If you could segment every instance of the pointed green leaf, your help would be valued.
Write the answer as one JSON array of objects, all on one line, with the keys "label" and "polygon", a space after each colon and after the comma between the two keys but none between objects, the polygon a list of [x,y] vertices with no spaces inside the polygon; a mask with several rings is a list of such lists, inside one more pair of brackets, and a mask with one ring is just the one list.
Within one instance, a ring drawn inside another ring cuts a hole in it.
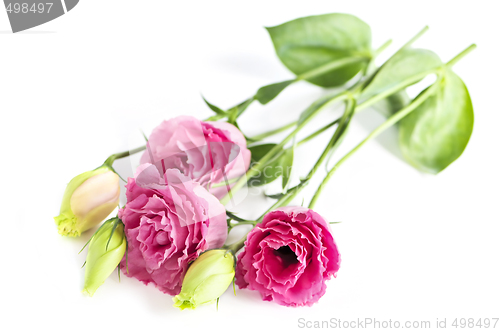
[{"label": "pointed green leaf", "polygon": [[286,193],[279,193],[275,194],[266,194],[265,196],[269,198],[276,199],[278,200],[285,196]]},{"label": "pointed green leaf", "polygon": [[266,104],[272,100],[278,95],[288,86],[295,81],[293,80],[289,80],[287,81],[281,82],[268,85],[261,87],[257,92],[255,96],[256,99],[262,104]]},{"label": "pointed green leaf", "polygon": [[268,143],[264,144],[257,145],[251,146],[247,148],[251,151],[251,158],[252,162],[257,162],[265,156],[268,152],[274,148],[277,144],[273,143]]},{"label": "pointed green leaf", "polygon": [[474,119],[472,102],[466,86],[462,80],[450,69],[446,69],[436,92],[411,113],[400,121],[400,132],[399,141],[404,156],[416,169],[435,174],[443,170],[459,157],[465,149],[473,130]]},{"label": "pointed green leaf", "polygon": [[254,97],[250,98],[241,103],[237,106],[238,110],[237,113],[237,117],[239,117],[251,104],[255,99],[253,98]]},{"label": "pointed green leaf", "polygon": [[202,96],[202,97],[204,101],[210,109],[216,113],[216,114],[221,115],[225,115],[226,112],[221,109],[218,107],[210,103]]},{"label": "pointed green leaf", "polygon": [[296,19],[274,27],[267,28],[278,56],[285,66],[298,76],[338,60],[356,57],[366,57],[361,61],[347,64],[341,67],[308,79],[311,83],[325,87],[330,87],[343,85],[363,69],[372,57],[371,40],[371,29],[366,23],[353,15],[335,13]]},{"label": "pointed green leaf", "polygon": [[[284,151],[282,149],[276,156],[266,163],[261,171],[257,175],[250,179],[249,178],[248,184],[252,186],[261,186],[272,182],[282,175],[281,158]],[[252,163],[257,163],[272,149],[277,145],[270,142],[270,144],[265,144],[248,147],[251,152],[252,159]]]}]

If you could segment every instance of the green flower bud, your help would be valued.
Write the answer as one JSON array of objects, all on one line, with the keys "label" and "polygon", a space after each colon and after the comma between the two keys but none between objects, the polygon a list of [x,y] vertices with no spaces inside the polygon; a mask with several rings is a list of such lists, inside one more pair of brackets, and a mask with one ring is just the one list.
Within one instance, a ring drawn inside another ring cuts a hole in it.
[{"label": "green flower bud", "polygon": [[83,232],[97,225],[101,222],[115,209],[119,202],[119,195],[120,191],[118,175],[112,171],[110,167],[104,165],[96,169],[80,174],[71,180],[66,189],[63,198],[60,211],[60,215],[54,218],[61,235],[78,236]]},{"label": "green flower bud", "polygon": [[120,219],[116,218],[112,218],[107,221],[97,230],[88,243],[88,250],[85,267],[85,276],[83,293],[92,296],[95,292],[104,282],[115,269],[122,259],[126,251],[127,244],[124,232],[124,226]]},{"label": "green flower bud", "polygon": [[205,252],[196,259],[189,268],[183,281],[181,292],[173,298],[174,306],[178,307],[182,310],[187,308],[194,309],[198,306],[204,304],[212,303],[224,293],[233,280],[235,274],[234,257],[231,252],[224,249],[210,250]]}]

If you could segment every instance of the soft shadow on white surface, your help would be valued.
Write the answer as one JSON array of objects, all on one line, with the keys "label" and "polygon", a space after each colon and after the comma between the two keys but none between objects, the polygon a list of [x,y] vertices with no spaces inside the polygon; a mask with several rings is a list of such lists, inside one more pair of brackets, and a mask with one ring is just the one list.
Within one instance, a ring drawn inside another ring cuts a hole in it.
[{"label": "soft shadow on white surface", "polygon": [[[387,129],[377,137],[373,140],[376,142],[386,150],[399,159],[405,161],[401,151],[398,144],[399,139],[398,134],[397,124]],[[353,121],[357,122],[362,128],[366,130],[367,135],[370,133],[380,125],[387,119],[382,116],[375,110],[369,109],[356,115]]]},{"label": "soft shadow on white surface", "polygon": [[[269,81],[269,84],[274,83],[277,79],[279,82],[279,76],[276,74],[286,75],[287,70],[280,62],[270,59],[259,54],[253,54],[239,53],[230,55],[222,54],[210,60],[211,65],[223,68],[226,70],[234,72],[251,77],[258,77]],[[293,73],[288,73],[290,79],[294,77]]]}]

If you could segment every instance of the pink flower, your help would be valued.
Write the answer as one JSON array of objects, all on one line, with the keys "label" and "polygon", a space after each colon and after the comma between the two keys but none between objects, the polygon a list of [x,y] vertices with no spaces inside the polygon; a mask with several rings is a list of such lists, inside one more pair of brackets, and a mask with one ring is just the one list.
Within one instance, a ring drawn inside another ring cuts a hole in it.
[{"label": "pink flower", "polygon": [[239,254],[236,272],[236,284],[241,288],[246,288],[260,292],[263,300],[269,301],[273,300],[282,305],[294,307],[314,304],[326,291],[325,281],[336,275],[340,262],[340,257],[337,247],[329,230],[329,226],[321,216],[312,210],[301,207],[284,207],[271,212],[264,217],[263,222],[257,225],[248,235],[243,252]]},{"label": "pink flower", "polygon": [[246,141],[242,133],[234,126],[228,123],[220,122],[203,122],[191,116],[180,116],[163,122],[152,131],[147,144],[147,149],[141,159],[141,163],[151,163],[157,166],[160,172],[170,168],[177,168],[185,175],[204,186],[209,188],[210,192],[220,198],[227,194],[228,186],[217,186],[212,188],[212,185],[244,175],[250,164],[250,152],[246,146]]},{"label": "pink flower", "polygon": [[130,277],[134,277],[146,284],[153,283],[160,290],[171,295],[176,295],[180,292],[183,279],[189,263],[193,261],[205,250],[222,247],[227,237],[227,226],[225,210],[221,203],[204,188],[175,169],[166,170],[164,177],[160,178],[157,168],[149,164],[144,164],[139,167],[135,178],[129,178],[126,188],[127,203],[125,207],[119,211],[119,218],[123,221],[128,245],[127,253],[120,264],[121,270]]}]

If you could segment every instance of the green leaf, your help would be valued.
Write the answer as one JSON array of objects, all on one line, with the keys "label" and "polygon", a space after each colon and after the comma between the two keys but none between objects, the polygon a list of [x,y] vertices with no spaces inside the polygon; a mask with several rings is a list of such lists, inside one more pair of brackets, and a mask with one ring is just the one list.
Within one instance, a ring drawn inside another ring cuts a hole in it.
[{"label": "green leaf", "polygon": [[339,60],[357,57],[366,58],[354,63],[347,64],[341,67],[308,79],[311,83],[325,87],[331,87],[343,85],[363,69],[373,56],[371,45],[371,29],[366,23],[354,16],[347,14],[334,13],[296,19],[274,27],[267,28],[278,56],[285,66],[297,75],[304,74],[317,68]]},{"label": "green leaf", "polygon": [[443,170],[459,157],[466,147],[472,133],[474,119],[472,102],[466,86],[456,74],[447,68],[444,73],[435,92],[410,114],[401,120],[399,128],[400,132],[399,140],[404,157],[416,168],[423,171],[436,174]]},{"label": "green leaf", "polygon": [[277,144],[273,143],[267,143],[265,144],[255,145],[247,148],[250,150],[251,154],[251,158],[252,162],[257,162],[265,156],[270,150],[274,148]]},{"label": "green leaf", "polygon": [[276,194],[265,194],[266,197],[279,200],[280,199],[286,195],[286,193],[278,193]]},{"label": "green leaf", "polygon": [[217,114],[220,115],[224,115],[227,113],[218,107],[210,103],[202,96],[203,99],[209,108]]},{"label": "green leaf", "polygon": [[[281,157],[285,150],[281,150],[276,156],[266,163],[261,171],[255,176],[248,180],[248,184],[251,186],[261,186],[272,182],[282,175]],[[249,149],[251,152],[252,159],[252,163],[258,163],[270,150],[274,148],[277,144],[265,144],[249,147]]]},{"label": "green leaf", "polygon": [[409,104],[411,100],[406,91],[407,90],[401,90],[397,92],[384,99],[383,99],[372,105],[373,108],[380,112],[383,116],[389,117],[403,108]]},{"label": "green leaf", "polygon": [[293,80],[287,80],[289,81],[285,81],[268,85],[261,87],[257,92],[255,96],[256,99],[262,104],[266,104],[272,100],[278,95],[288,86],[295,81]]},{"label": "green leaf", "polygon": [[280,159],[281,163],[282,171],[282,187],[285,192],[287,188],[290,180],[290,176],[292,171],[294,154],[294,145],[290,148],[286,149]]},{"label": "green leaf", "polygon": [[416,49],[406,48],[399,51],[382,66],[368,85],[363,91],[360,99],[367,99],[380,93],[388,90],[407,82],[401,89],[414,84],[423,79],[422,74],[444,66],[439,57],[434,52],[423,49]]}]

